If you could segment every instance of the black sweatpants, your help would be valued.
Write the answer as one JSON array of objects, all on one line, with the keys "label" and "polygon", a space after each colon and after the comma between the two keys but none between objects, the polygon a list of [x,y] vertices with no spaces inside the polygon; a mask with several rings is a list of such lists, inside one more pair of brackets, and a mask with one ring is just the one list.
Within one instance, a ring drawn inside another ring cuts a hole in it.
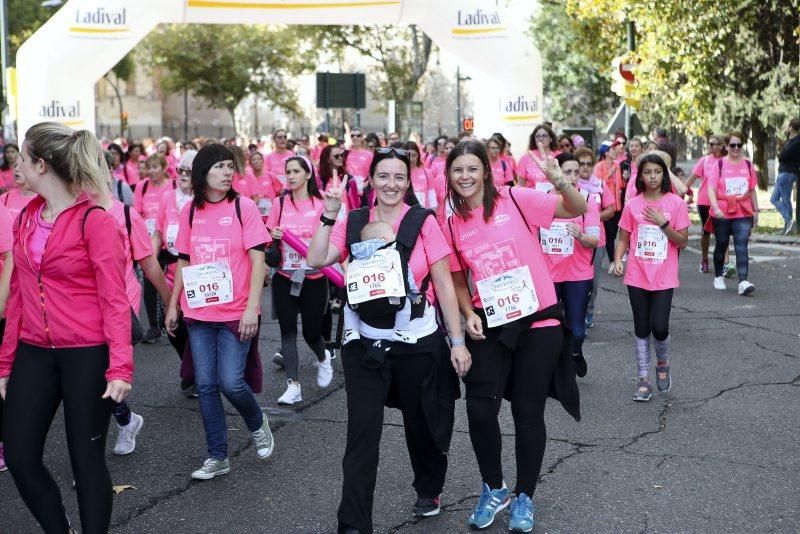
[{"label": "black sweatpants", "polygon": [[105,534],[109,528],[113,502],[111,478],[105,460],[106,441],[112,406],[111,399],[100,399],[106,388],[105,374],[109,363],[108,349],[106,345],[80,348],[50,349],[19,343],[7,390],[5,422],[7,432],[5,447],[7,464],[22,498],[44,531],[49,534],[65,534],[69,527],[59,489],[43,462],[43,451],[48,432],[59,406],[63,399],[67,442],[77,493],[83,534]]},{"label": "black sweatpants", "polygon": [[611,218],[603,222],[606,238],[605,249],[610,263],[613,263],[614,257],[615,241],[618,233],[620,218],[621,220],[621,211],[617,211]]},{"label": "black sweatpants", "polygon": [[488,329],[484,323],[485,340],[475,341],[467,337],[467,347],[472,357],[472,367],[464,379],[466,387],[466,402],[470,436],[483,481],[492,489],[500,489],[504,479],[501,460],[502,440],[498,417],[504,394],[510,385],[511,409],[515,427],[515,443],[517,482],[514,490],[517,495],[523,492],[529,496],[533,496],[540,473],[546,446],[545,406],[550,383],[560,354],[563,341],[563,331],[561,326],[530,329],[521,335],[517,349],[512,352],[496,342],[501,328]]},{"label": "black sweatpants", "polygon": [[[338,511],[339,533],[348,528],[355,528],[364,534],[373,533],[372,517],[373,502],[379,459],[379,450],[384,418],[384,406],[391,387],[403,416],[405,438],[414,475],[413,485],[418,496],[431,498],[439,495],[443,489],[447,466],[447,457],[435,444],[422,409],[421,397],[423,384],[436,362],[429,352],[412,354],[390,355],[389,380],[385,379],[380,368],[367,368],[360,350],[353,351],[358,342],[352,342],[341,349],[347,397],[347,434],[345,455],[342,462],[343,472],[342,498]],[[428,343],[445,343],[442,333],[437,332],[417,342],[422,346]]]},{"label": "black sweatpants", "polygon": [[328,304],[329,294],[327,278],[323,276],[316,279],[304,279],[299,296],[295,297],[290,295],[292,281],[277,273],[273,276],[271,285],[273,300],[276,304],[276,310],[281,336],[281,350],[288,379],[296,381],[298,377],[299,365],[296,339],[297,333],[298,311],[302,319],[302,333],[306,342],[316,355],[319,361],[324,361],[324,342],[322,337],[323,319]]},{"label": "black sweatpants", "polygon": [[651,291],[628,285],[628,291],[634,322],[635,336],[641,339],[648,339],[651,333],[656,340],[665,341],[669,335],[669,322],[673,293],[674,289],[667,289],[655,291]]}]

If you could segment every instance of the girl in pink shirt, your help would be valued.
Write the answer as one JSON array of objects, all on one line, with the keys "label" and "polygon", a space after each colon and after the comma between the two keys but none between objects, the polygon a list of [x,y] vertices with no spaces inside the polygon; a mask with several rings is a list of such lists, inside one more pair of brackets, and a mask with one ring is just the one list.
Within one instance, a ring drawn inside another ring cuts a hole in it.
[{"label": "girl in pink shirt", "polygon": [[233,187],[241,196],[249,198],[258,204],[259,196],[259,186],[256,181],[254,176],[247,171],[245,154],[241,147],[234,145],[228,148],[234,153],[235,169]]},{"label": "girl in pink shirt", "polygon": [[13,143],[6,143],[3,148],[3,161],[0,165],[0,187],[8,191],[15,187],[14,171],[19,154],[19,147]]},{"label": "girl in pink shirt", "polygon": [[273,132],[273,151],[266,156],[266,165],[267,171],[271,177],[276,179],[281,183],[282,188],[286,188],[285,161],[295,154],[287,148],[288,140],[287,130],[279,129]]},{"label": "girl in pink shirt", "polygon": [[[600,241],[600,231],[601,225],[596,195],[584,195],[587,201],[587,211],[584,215],[569,219],[555,218],[549,228],[540,228],[540,242],[559,300],[563,302],[566,321],[574,337],[572,356],[576,364],[577,376],[582,377],[586,375],[587,365],[582,348],[586,335],[586,314],[593,283],[595,253]],[[579,161],[572,153],[563,152],[556,157],[565,178],[573,184],[577,182],[579,175]],[[553,189],[550,194],[558,194]]]},{"label": "girl in pink shirt", "polygon": [[177,166],[178,160],[174,153],[171,141],[165,138],[165,139],[159,142],[156,148],[156,152],[164,157],[167,163],[166,172],[168,177],[174,180],[177,178]]},{"label": "girl in pink shirt", "polygon": [[296,156],[287,160],[285,172],[290,190],[278,200],[267,222],[274,243],[279,243],[281,260],[277,265],[271,282],[273,302],[280,303],[276,308],[281,335],[281,353],[287,374],[287,389],[278,400],[279,404],[293,404],[302,400],[301,384],[298,379],[297,318],[299,312],[302,319],[303,337],[317,358],[317,385],[324,388],[330,384],[333,374],[330,351],[326,350],[323,335],[323,324],[328,302],[329,291],[327,278],[317,270],[310,268],[302,255],[286,243],[281,241],[284,231],[288,230],[305,243],[309,242],[318,223],[325,206],[318,188],[313,166],[310,160],[302,156]]},{"label": "girl in pink shirt", "polygon": [[18,217],[20,212],[35,198],[36,194],[25,187],[24,177],[17,171],[15,171],[14,180],[16,185],[0,196],[0,204],[2,204],[14,220]]},{"label": "girl in pink shirt", "polygon": [[687,189],[691,187],[696,180],[700,179],[696,203],[702,226],[701,249],[701,259],[700,272],[709,273],[709,267],[708,257],[710,241],[710,232],[705,227],[710,214],[710,201],[708,191],[708,179],[721,158],[728,154],[722,136],[713,135],[708,138],[708,154],[700,158],[694,167],[691,175],[686,183]]},{"label": "girl in pink shirt", "polygon": [[262,217],[266,217],[270,214],[274,200],[279,196],[284,186],[278,179],[266,171],[264,157],[261,153],[256,151],[250,155],[250,169],[249,173],[256,185],[258,200],[257,204]]},{"label": "girl in pink shirt", "polygon": [[540,159],[548,157],[556,157],[560,152],[558,148],[556,135],[548,125],[544,124],[540,124],[535,127],[530,135],[528,151],[520,157],[517,167],[517,175],[521,186],[540,189],[540,191],[547,192],[551,188],[551,184],[543,172],[535,162],[536,158]]},{"label": "girl in pink shirt", "polygon": [[[413,313],[409,328],[417,338],[417,343],[392,342],[394,330],[389,325],[376,323],[359,311],[358,339],[342,345],[341,356],[345,375],[348,411],[345,455],[342,462],[343,476],[342,498],[338,513],[338,532],[353,529],[363,532],[372,532],[372,505],[378,465],[378,454],[383,424],[384,402],[390,391],[397,392],[392,397],[403,414],[407,447],[412,458],[420,460],[412,463],[417,493],[414,514],[420,516],[437,514],[447,467],[447,451],[452,433],[454,402],[458,390],[455,371],[462,376],[469,369],[470,357],[465,347],[458,314],[458,307],[448,266],[449,247],[433,217],[426,215],[408,260],[415,282],[425,296]],[[324,195],[325,210],[309,246],[308,266],[319,268],[346,260],[349,256],[348,220],[357,212],[360,220],[379,220],[391,224],[396,234],[411,208],[403,201],[410,186],[410,168],[406,150],[390,148],[377,151],[371,165],[369,183],[376,196],[376,206],[351,212],[347,221],[335,221],[343,202],[344,186],[335,179]],[[373,288],[361,293],[366,299],[359,307],[398,287],[386,284],[390,267],[404,270],[392,260],[389,265],[377,266],[362,272],[371,281],[351,280],[347,289],[358,293],[364,283]],[[436,321],[432,304],[437,301],[451,335],[451,348],[447,347],[444,336]]]},{"label": "girl in pink shirt", "polygon": [[[10,281],[13,268],[13,262],[12,251],[13,243],[12,224],[13,220],[6,208],[0,207],[0,340],[5,330],[6,320],[6,306],[10,290]],[[4,401],[0,396],[0,472],[7,470],[5,459],[3,441],[3,421]]]},{"label": "girl in pink shirt", "polygon": [[192,164],[192,183],[195,196],[182,210],[176,246],[179,256],[174,288],[166,316],[166,327],[170,334],[174,333],[182,311],[188,329],[193,359],[194,371],[208,450],[208,458],[201,468],[192,473],[192,479],[205,480],[229,473],[227,427],[220,392],[229,400],[242,417],[252,437],[259,460],[271,456],[274,444],[266,416],[261,410],[253,392],[244,380],[245,363],[252,339],[258,335],[261,297],[266,271],[263,246],[271,241],[254,201],[238,195],[232,188],[234,165],[232,152],[221,144],[212,144],[201,148]]},{"label": "girl in pink shirt", "polygon": [[[528,533],[533,526],[533,497],[546,445],[544,414],[545,401],[562,351],[563,336],[561,307],[541,247],[537,245],[539,229],[550,228],[555,218],[570,219],[586,212],[586,201],[563,175],[555,159],[540,160],[534,153],[532,160],[562,195],[549,195],[534,189],[510,187],[495,188],[485,146],[476,140],[459,143],[450,154],[447,161],[448,193],[455,210],[443,227],[445,238],[455,251],[450,257],[450,269],[469,337],[466,343],[474,361],[465,379],[470,436],[483,480],[481,497],[469,523],[475,529],[485,528],[494,518],[494,513],[509,504],[511,497],[503,476],[498,415],[504,395],[509,387],[516,434],[517,481],[511,516],[527,518],[525,525],[510,524],[509,528]],[[485,512],[488,502],[492,511]],[[540,153],[545,148],[539,141]]]},{"label": "girl in pink shirt", "polygon": [[[637,401],[649,401],[653,392],[650,380],[650,335],[653,334],[656,357],[656,380],[659,391],[666,392],[671,388],[669,357],[669,318],[674,288],[678,287],[679,261],[679,250],[685,247],[688,241],[689,216],[687,206],[680,197],[670,192],[669,167],[659,155],[649,154],[641,158],[636,187],[640,193],[625,205],[619,224],[619,239],[615,250],[614,271],[615,276],[624,276],[624,282],[627,286],[634,320],[635,348],[639,380],[633,399]],[[627,268],[621,259],[629,249]]]},{"label": "girl in pink shirt", "polygon": [[436,209],[437,205],[436,193],[429,179],[429,176],[425,168],[421,165],[419,149],[418,145],[414,142],[408,142],[403,146],[409,155],[411,170],[411,186],[419,204],[423,207],[431,209]]},{"label": "girl in pink shirt", "polygon": [[754,285],[748,281],[749,267],[748,246],[752,229],[758,222],[757,177],[752,162],[741,155],[745,139],[744,135],[738,132],[732,132],[725,137],[728,153],[726,157],[717,160],[717,165],[710,166],[707,186],[711,210],[711,217],[716,243],[713,256],[715,276],[714,289],[725,290],[725,283],[723,275],[724,259],[732,234],[736,259],[736,268],[739,280],[738,295],[750,295],[755,289]]},{"label": "girl in pink shirt", "polygon": [[490,160],[492,173],[496,189],[506,185],[514,185],[514,175],[510,165],[501,156],[503,148],[503,144],[501,140],[496,137],[491,137],[486,144]]}]

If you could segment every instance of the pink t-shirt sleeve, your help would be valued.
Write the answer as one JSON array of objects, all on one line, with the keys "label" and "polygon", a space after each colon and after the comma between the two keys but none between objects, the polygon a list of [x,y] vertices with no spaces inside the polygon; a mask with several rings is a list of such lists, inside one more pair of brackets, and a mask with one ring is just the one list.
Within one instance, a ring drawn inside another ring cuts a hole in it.
[{"label": "pink t-shirt sleeve", "polygon": [[542,192],[534,189],[514,187],[508,194],[512,194],[523,213],[526,220],[530,226],[549,228],[554,218],[559,196]]},{"label": "pink t-shirt sleeve", "polygon": [[134,199],[133,206],[135,210],[141,214],[143,213],[144,208],[143,195],[144,185],[148,180],[144,180],[138,184],[134,193]]},{"label": "pink t-shirt sleeve", "polygon": [[451,221],[449,218],[442,223],[441,228],[446,244],[452,251],[449,259],[450,269],[453,272],[459,272],[465,270],[459,260],[458,253],[453,245],[453,235],[451,235]]},{"label": "pink t-shirt sleeve", "polygon": [[242,221],[242,237],[245,251],[258,246],[270,243],[272,240],[264,225],[259,211],[256,205],[251,199],[244,197],[239,198]]},{"label": "pink t-shirt sleeve", "polygon": [[429,216],[423,225],[420,234],[420,239],[424,247],[429,267],[445,257],[451,255],[451,248],[446,239],[441,229],[436,222],[434,217]]},{"label": "pink t-shirt sleeve", "polygon": [[591,227],[600,228],[599,208],[593,196],[590,196],[587,203],[587,211],[583,217],[584,233],[586,229]]},{"label": "pink t-shirt sleeve", "polygon": [[162,197],[158,207],[156,223],[156,228],[161,234],[163,239],[166,234],[166,217],[167,199],[166,195],[171,193],[174,194],[174,191],[169,191]]},{"label": "pink t-shirt sleeve", "polygon": [[626,230],[630,234],[632,231],[635,222],[631,212],[630,206],[631,205],[627,204],[623,209],[620,220],[618,226],[622,229]]},{"label": "pink t-shirt sleeve", "polygon": [[706,156],[703,157],[701,157],[695,165],[692,171],[692,174],[704,179],[704,171],[706,159]]},{"label": "pink t-shirt sleeve", "polygon": [[708,187],[709,191],[713,189],[716,193],[719,183],[720,177],[720,168],[719,161],[723,160],[718,160],[717,164],[711,165],[709,167],[709,174],[707,177],[708,183]]},{"label": "pink t-shirt sleeve", "polygon": [[346,260],[348,256],[348,251],[346,245],[346,223],[347,219],[342,220],[337,220],[331,232],[329,243],[337,248],[341,255],[339,262],[342,262]]},{"label": "pink t-shirt sleeve", "polygon": [[152,243],[146,225],[141,217],[135,210],[131,210],[131,233],[130,238],[132,258],[133,261],[139,261],[153,254]]},{"label": "pink t-shirt sleeve", "polygon": [[274,203],[266,222],[266,227],[270,229],[275,229],[278,225],[278,221],[280,209],[279,199],[275,199]]},{"label": "pink t-shirt sleeve", "polygon": [[180,216],[179,229],[175,243],[175,247],[180,254],[191,256],[191,246],[190,241],[191,229],[189,225],[189,211],[193,203],[188,201],[181,211]]},{"label": "pink t-shirt sleeve", "polygon": [[685,202],[680,201],[675,203],[674,218],[671,222],[672,227],[676,230],[679,231],[689,228],[690,224],[690,221],[688,212],[688,208]]}]

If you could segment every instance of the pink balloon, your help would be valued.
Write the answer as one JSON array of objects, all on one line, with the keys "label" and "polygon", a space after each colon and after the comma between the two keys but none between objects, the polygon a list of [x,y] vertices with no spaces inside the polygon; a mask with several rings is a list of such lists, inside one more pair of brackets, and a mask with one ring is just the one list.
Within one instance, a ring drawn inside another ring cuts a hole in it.
[{"label": "pink balloon", "polygon": [[[282,240],[285,242],[305,258],[307,257],[308,247],[304,242],[290,231],[285,229],[282,236]],[[343,274],[331,266],[320,269],[320,270],[332,283],[338,287],[344,287],[344,279]]]}]

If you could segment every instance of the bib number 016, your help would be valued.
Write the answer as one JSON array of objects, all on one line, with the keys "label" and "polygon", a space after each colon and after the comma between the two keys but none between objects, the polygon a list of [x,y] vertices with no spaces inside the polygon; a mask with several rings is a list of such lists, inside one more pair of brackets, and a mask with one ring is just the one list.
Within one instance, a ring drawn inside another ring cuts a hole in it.
[{"label": "bib number 016", "polygon": [[368,284],[378,282],[385,282],[386,278],[384,273],[373,273],[364,275],[362,279],[363,283]]}]

